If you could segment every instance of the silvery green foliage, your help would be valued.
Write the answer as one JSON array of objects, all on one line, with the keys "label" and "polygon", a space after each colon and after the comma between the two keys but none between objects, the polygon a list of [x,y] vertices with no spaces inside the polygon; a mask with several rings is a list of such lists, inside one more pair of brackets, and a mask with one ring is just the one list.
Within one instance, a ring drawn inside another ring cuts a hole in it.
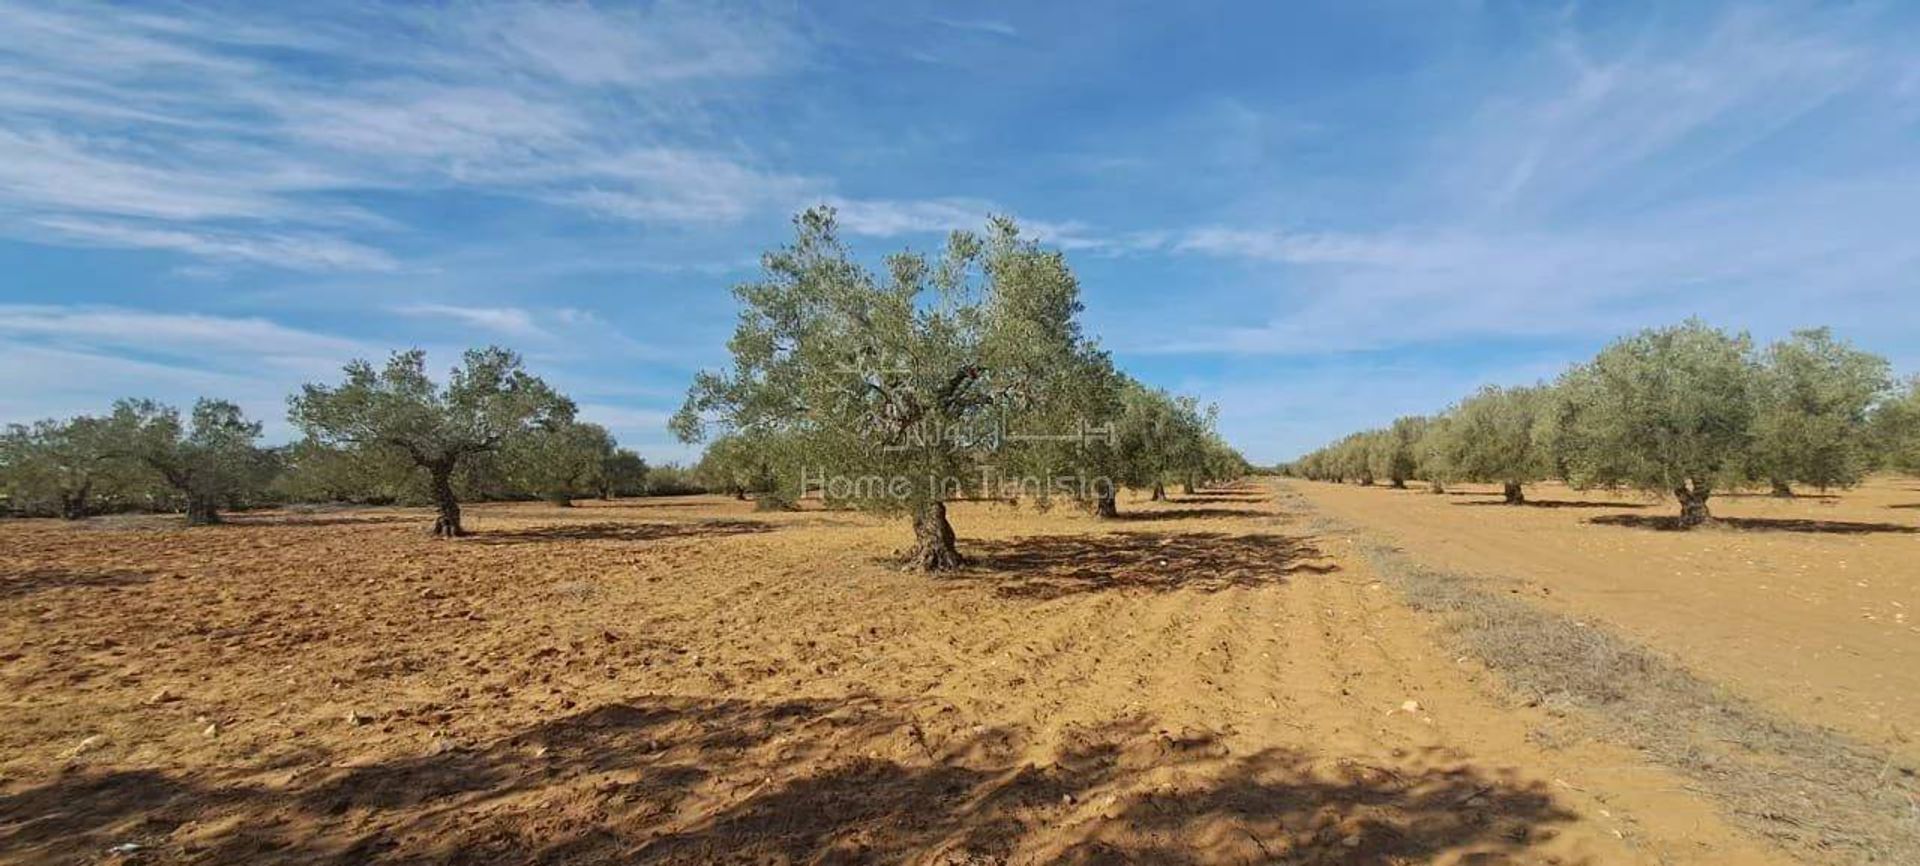
[{"label": "silvery green foliage", "polygon": [[995,220],[984,235],[956,231],[938,259],[910,252],[888,256],[884,274],[874,274],[856,262],[838,237],[832,208],[815,208],[797,216],[795,241],[764,256],[762,278],[734,289],[742,310],[731,342],[732,369],[699,373],[672,427],[686,442],[704,439],[710,427],[780,448],[783,464],[813,476],[876,482],[847,503],[875,511],[908,511],[953,494],[979,493],[984,467],[1001,464],[1019,446],[1004,439],[1009,427],[1056,410],[1078,370],[1069,361],[1087,348],[1078,326],[1078,286],[1062,257],[1021,238],[1012,221]]},{"label": "silvery green foliage", "polygon": [[1857,484],[1872,463],[1869,410],[1891,390],[1890,364],[1884,359],[1834,339],[1828,328],[1795,331],[1791,338],[1771,345],[1764,356],[1755,392],[1757,404],[1752,473],[1756,480],[1770,482],[1783,489],[1787,483],[1805,483],[1822,489]]},{"label": "silvery green foliage", "polygon": [[1574,368],[1562,377],[1556,390],[1561,404],[1558,439],[1569,481],[1577,486],[1618,484],[1648,490],[1674,493],[1682,502],[1686,522],[1705,519],[1704,502],[1713,491],[1740,486],[1746,479],[1755,438],[1758,368],[1749,336],[1729,335],[1694,319],[1677,326],[1646,330],[1611,344],[1589,363]]},{"label": "silvery green foliage", "polygon": [[1538,440],[1538,431],[1551,407],[1550,389],[1538,386],[1506,388],[1487,386],[1449,411],[1441,458],[1453,479],[1476,482],[1529,483],[1552,477],[1555,468],[1545,443]]}]

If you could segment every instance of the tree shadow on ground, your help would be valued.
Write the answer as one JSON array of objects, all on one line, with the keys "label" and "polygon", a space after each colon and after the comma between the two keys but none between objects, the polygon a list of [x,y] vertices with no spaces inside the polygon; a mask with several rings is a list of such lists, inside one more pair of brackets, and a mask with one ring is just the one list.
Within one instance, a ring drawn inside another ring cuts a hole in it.
[{"label": "tree shadow on ground", "polygon": [[[1774,518],[1717,517],[1706,526],[1745,531],[1766,531],[1829,534],[1862,534],[1885,533],[1910,534],[1920,533],[1920,527],[1896,523]],[[1689,528],[1682,524],[1677,516],[1634,515],[1607,515],[1590,518],[1587,522],[1596,524],[1662,531],[1685,531]]]},{"label": "tree shadow on ground", "polygon": [[347,526],[368,526],[398,524],[410,524],[431,525],[433,515],[424,513],[413,515],[394,515],[390,514],[357,516],[349,514],[314,515],[296,514],[256,515],[222,515],[222,522],[228,525],[250,527],[285,527],[289,528]]},{"label": "tree shadow on ground", "polygon": [[[1457,502],[1448,503],[1454,506],[1489,506],[1522,507],[1557,509],[1565,508],[1580,509],[1596,509],[1605,508],[1638,509],[1651,507],[1649,503],[1609,501],[1565,500],[1541,500],[1529,499],[1519,503],[1508,503],[1500,499],[1485,501]],[[1489,494],[1496,496],[1500,494]]]},{"label": "tree shadow on ground", "polygon": [[719,537],[773,531],[774,525],[758,521],[733,520],[716,520],[680,523],[642,523],[602,522],[546,525],[532,528],[507,530],[490,530],[474,533],[466,540],[479,544],[508,544],[595,540],[642,542],[676,538],[701,537]]},{"label": "tree shadow on ground", "polygon": [[1183,494],[1179,496],[1169,496],[1167,501],[1175,503],[1254,503],[1270,501],[1271,497],[1261,492],[1249,490],[1245,491],[1227,490],[1223,491],[1200,491],[1190,494]]},{"label": "tree shadow on ground", "polygon": [[1755,492],[1740,492],[1714,493],[1715,497],[1733,499],[1755,498],[1760,499],[1772,499],[1784,502],[1790,502],[1796,500],[1838,500],[1842,498],[1840,494],[1796,492],[1789,496],[1777,496],[1765,490]]},{"label": "tree shadow on ground", "polygon": [[1920,509],[1920,502],[1914,503],[1907,503],[1887,505],[1888,508],[1897,509]]},{"label": "tree shadow on ground", "polygon": [[1141,716],[1075,730],[1037,759],[1025,730],[981,727],[950,708],[918,711],[873,700],[760,702],[656,697],[597,708],[534,726],[480,745],[356,766],[316,766],[269,782],[237,770],[79,769],[0,796],[0,860],[31,866],[96,863],[131,844],[140,863],[357,864],[430,863],[550,864],[861,863],[1002,863],[1011,859],[1078,864],[1264,862],[1283,856],[1307,862],[1387,862],[1520,857],[1575,818],[1540,784],[1412,753],[1387,767],[1279,749],[1234,755],[1208,731],[1168,733]]},{"label": "tree shadow on ground", "polygon": [[980,544],[974,567],[949,579],[990,584],[1000,596],[1045,599],[1092,592],[1167,592],[1179,590],[1217,591],[1229,588],[1283,584],[1298,572],[1321,574],[1338,569],[1303,539],[1274,535],[1236,535],[1206,532],[1182,533],[1126,533],[1100,535],[1040,536]]},{"label": "tree shadow on ground", "polygon": [[0,573],[0,601],[16,599],[47,591],[66,589],[113,589],[144,584],[152,580],[151,575],[130,571],[82,572],[59,569],[37,569],[19,573]]},{"label": "tree shadow on ground", "polygon": [[1212,507],[1196,507],[1122,512],[1111,519],[1126,522],[1144,522],[1189,519],[1209,519],[1271,516],[1268,512],[1251,509]]}]

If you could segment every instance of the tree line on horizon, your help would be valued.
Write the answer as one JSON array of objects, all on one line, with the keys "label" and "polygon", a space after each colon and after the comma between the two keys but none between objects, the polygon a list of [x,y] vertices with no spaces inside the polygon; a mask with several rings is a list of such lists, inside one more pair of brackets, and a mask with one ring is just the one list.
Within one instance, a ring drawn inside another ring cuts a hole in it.
[{"label": "tree line on horizon", "polygon": [[1823,490],[1856,486],[1869,472],[1885,470],[1920,474],[1920,376],[1898,382],[1887,360],[1836,338],[1828,328],[1800,330],[1760,350],[1746,333],[1732,334],[1695,320],[1625,336],[1550,382],[1515,387],[1487,386],[1435,416],[1402,416],[1383,428],[1356,432],[1281,467],[1282,473],[1312,480],[1404,487],[1416,480],[1437,491],[1454,482],[1499,483],[1508,504],[1524,504],[1526,485],[1554,478],[1576,488],[1628,488],[1673,496],[1679,506],[1678,525],[1689,528],[1712,520],[1709,499],[1719,491],[1761,488],[1787,498],[1798,484]]},{"label": "tree line on horizon", "polygon": [[219,522],[221,511],[290,503],[432,504],[437,509],[434,534],[461,535],[459,501],[541,499],[565,506],[577,497],[634,495],[648,491],[649,467],[636,452],[619,447],[606,428],[576,419],[573,403],[524,370],[519,356],[502,348],[469,350],[443,386],[429,379],[422,351],[397,352],[382,369],[356,359],[338,386],[308,385],[290,399],[289,416],[303,436],[285,447],[261,446],[262,425],[229,401],[202,398],[184,416],[177,408],[149,400],[118,400],[108,413],[9,425],[0,435],[0,494],[7,509],[19,514],[77,519],[111,511],[182,511],[192,526]]},{"label": "tree line on horizon", "polygon": [[[184,511],[190,524],[217,523],[221,511],[294,501],[432,505],[434,535],[460,536],[462,501],[539,498],[563,505],[585,495],[615,496],[712,490],[783,509],[810,495],[830,506],[910,516],[917,541],[905,560],[913,567],[936,571],[963,565],[944,503],[955,498],[1023,500],[1042,509],[1066,501],[1099,517],[1117,518],[1119,488],[1142,489],[1158,501],[1174,483],[1186,491],[1246,474],[1250,465],[1215,432],[1215,408],[1144,384],[1123,373],[1079,325],[1079,285],[1062,254],[1024,238],[1011,220],[995,219],[985,233],[955,232],[937,260],[910,251],[888,256],[883,277],[858,264],[838,237],[832,208],[816,208],[795,217],[795,241],[763,257],[764,279],[735,288],[742,314],[729,348],[733,369],[699,373],[670,428],[687,443],[710,440],[695,467],[654,467],[618,444],[605,428],[577,419],[575,403],[526,370],[517,354],[497,347],[470,350],[442,383],[431,379],[422,351],[395,352],[383,367],[355,359],[337,384],[307,384],[289,399],[289,418],[301,437],[285,447],[260,446],[261,425],[228,401],[202,399],[188,414],[148,400],[122,400],[108,414],[9,425],[0,436],[0,510],[72,518],[120,510]],[[880,487],[807,482],[811,478],[881,480]],[[1005,479],[1043,479],[1043,484],[1008,490]]]}]

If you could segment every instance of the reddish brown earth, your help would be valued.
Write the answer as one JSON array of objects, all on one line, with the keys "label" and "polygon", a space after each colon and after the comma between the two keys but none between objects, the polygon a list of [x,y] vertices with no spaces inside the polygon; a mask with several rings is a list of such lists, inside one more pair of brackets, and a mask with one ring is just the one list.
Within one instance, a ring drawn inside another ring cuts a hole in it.
[{"label": "reddish brown earth", "polygon": [[[253,515],[190,531],[160,519],[0,523],[0,862],[11,863],[1407,863],[1766,863],[1779,857],[1734,831],[1685,783],[1624,749],[1566,734],[1564,721],[1512,703],[1484,670],[1443,650],[1433,625],[1404,607],[1341,537],[1315,534],[1266,487],[1248,486],[1157,504],[1123,502],[1130,519],[1103,524],[1074,513],[965,503],[953,515],[974,569],[951,578],[899,573],[885,559],[909,538],[905,526],[839,512],[755,514],[744,503],[698,498],[471,509],[472,538],[435,542],[417,510]],[[1775,543],[1581,524],[1577,510],[1507,512],[1447,505],[1455,499],[1326,488],[1316,499],[1488,527],[1514,519],[1620,549]],[[1779,535],[1780,543],[1914,545],[1910,537]],[[1786,582],[1774,559],[1770,593],[1807,592],[1811,575]],[[1565,590],[1569,605],[1608,597]]]},{"label": "reddish brown earth", "polygon": [[1920,480],[1879,477],[1855,490],[1782,499],[1760,494],[1715,497],[1710,503],[1719,525],[1684,533],[1660,528],[1677,506],[1623,492],[1575,491],[1554,484],[1529,488],[1529,506],[1501,506],[1498,486],[1462,486],[1439,496],[1421,491],[1298,482],[1289,486],[1326,513],[1389,541],[1426,564],[1496,580],[1546,608],[1605,622],[1706,677],[1789,717],[1839,730],[1863,742],[1891,751],[1909,766],[1920,761]]}]

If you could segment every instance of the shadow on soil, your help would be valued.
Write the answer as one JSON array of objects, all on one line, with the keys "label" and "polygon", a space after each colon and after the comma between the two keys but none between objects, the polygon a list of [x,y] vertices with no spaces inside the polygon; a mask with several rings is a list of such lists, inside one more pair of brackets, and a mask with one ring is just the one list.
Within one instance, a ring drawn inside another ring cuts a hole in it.
[{"label": "shadow on soil", "polygon": [[1143,511],[1123,511],[1112,519],[1124,522],[1144,522],[1189,519],[1213,519],[1243,517],[1257,517],[1272,516],[1268,513],[1253,509],[1210,507],[1199,507],[1195,508],[1178,508]]},{"label": "shadow on soil", "polygon": [[[1861,534],[1884,533],[1912,534],[1920,533],[1920,527],[1893,523],[1771,518],[1720,517],[1713,520],[1709,526],[1745,531],[1767,531],[1830,534]],[[1591,518],[1589,523],[1661,531],[1687,531],[1676,516],[1633,515],[1607,515]]]},{"label": "shadow on soil", "polygon": [[683,523],[644,523],[603,522],[548,525],[524,529],[473,532],[467,542],[481,544],[506,544],[593,540],[632,541],[637,542],[690,537],[719,537],[772,531],[774,527],[770,524],[758,521],[732,520],[717,520]]},{"label": "shadow on soil", "polygon": [[1564,500],[1534,500],[1530,499],[1518,504],[1511,504],[1499,499],[1484,501],[1454,502],[1449,504],[1456,506],[1486,506],[1525,507],[1559,509],[1565,508],[1580,509],[1638,509],[1650,507],[1648,503],[1608,501]]},{"label": "shadow on soil", "polygon": [[115,589],[147,583],[152,579],[150,575],[134,572],[79,572],[55,569],[41,569],[13,574],[0,574],[0,601],[23,598],[40,592],[65,589]]},{"label": "shadow on soil", "polygon": [[84,769],[0,795],[0,861],[33,866],[98,862],[117,847],[143,863],[351,864],[421,863],[566,864],[754,862],[986,864],[1022,857],[1060,863],[1343,862],[1423,862],[1451,855],[1478,862],[1520,857],[1574,818],[1544,786],[1412,755],[1387,768],[1275,750],[1234,756],[1208,733],[1158,731],[1140,719],[1072,732],[1051,760],[1033,761],[1021,730],[978,727],[952,711],[920,713],[869,703],[651,699],[591,709],[476,746],[352,767],[319,765],[266,782],[220,770],[186,773],[149,769]]},{"label": "shadow on soil", "polygon": [[1046,599],[1093,592],[1130,591],[1165,592],[1190,589],[1210,592],[1235,587],[1252,587],[1284,583],[1299,572],[1322,574],[1338,569],[1335,564],[1319,562],[1323,554],[1303,540],[1275,535],[1233,535],[1197,531],[1193,533],[1117,533],[1104,535],[1042,536],[978,544],[974,567],[949,579],[991,584],[1001,596]]}]

